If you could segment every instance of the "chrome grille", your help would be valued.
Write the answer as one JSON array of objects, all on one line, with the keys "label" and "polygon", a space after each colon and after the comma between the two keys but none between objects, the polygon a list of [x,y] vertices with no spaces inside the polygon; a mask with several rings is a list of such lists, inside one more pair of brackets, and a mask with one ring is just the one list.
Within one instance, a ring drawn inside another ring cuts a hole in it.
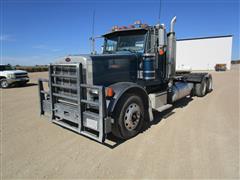
[{"label": "chrome grille", "polygon": [[[52,83],[53,93],[55,94],[64,95],[61,97],[57,97],[58,100],[62,100],[66,101],[75,102],[78,100],[77,97],[77,70],[75,65],[52,65]],[[71,99],[66,98],[70,97]],[[64,98],[65,96],[67,97],[65,98]]]},{"label": "chrome grille", "polygon": [[24,78],[28,77],[28,74],[26,73],[17,73],[16,75],[15,73],[15,77],[16,79],[20,78]]}]

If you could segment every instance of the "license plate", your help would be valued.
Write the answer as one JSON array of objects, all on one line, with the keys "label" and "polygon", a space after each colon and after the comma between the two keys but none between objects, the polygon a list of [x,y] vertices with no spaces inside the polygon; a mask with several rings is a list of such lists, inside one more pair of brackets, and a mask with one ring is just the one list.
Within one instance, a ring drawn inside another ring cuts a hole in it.
[{"label": "license plate", "polygon": [[97,121],[92,119],[86,118],[86,126],[92,129],[93,129],[97,130],[98,128],[98,122]]}]

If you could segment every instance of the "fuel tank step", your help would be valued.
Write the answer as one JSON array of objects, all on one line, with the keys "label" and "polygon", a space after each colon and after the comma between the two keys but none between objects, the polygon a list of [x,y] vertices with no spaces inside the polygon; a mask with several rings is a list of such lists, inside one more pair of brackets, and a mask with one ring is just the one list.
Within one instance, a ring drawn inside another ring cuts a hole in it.
[{"label": "fuel tank step", "polygon": [[156,109],[158,112],[162,112],[172,107],[172,104],[167,104],[165,105],[160,107]]}]

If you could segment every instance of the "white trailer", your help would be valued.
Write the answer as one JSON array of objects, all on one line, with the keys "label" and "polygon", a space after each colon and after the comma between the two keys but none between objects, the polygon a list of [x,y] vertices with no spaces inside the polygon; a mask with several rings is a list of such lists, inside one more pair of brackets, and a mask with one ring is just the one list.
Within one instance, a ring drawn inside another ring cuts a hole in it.
[{"label": "white trailer", "polygon": [[227,65],[227,69],[230,70],[231,66],[232,46],[232,40],[233,36],[231,35],[227,35],[225,36],[220,36],[204,37],[198,38],[178,39],[177,42],[177,47],[176,58],[177,56],[176,69],[179,70],[214,70],[215,65],[218,64],[225,64]]}]

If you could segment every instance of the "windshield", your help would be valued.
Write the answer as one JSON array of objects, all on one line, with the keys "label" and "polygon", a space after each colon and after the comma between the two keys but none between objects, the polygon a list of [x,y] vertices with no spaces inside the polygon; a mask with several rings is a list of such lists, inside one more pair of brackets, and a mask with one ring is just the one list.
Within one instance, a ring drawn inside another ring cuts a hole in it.
[{"label": "windshield", "polygon": [[0,65],[0,71],[13,70],[13,68],[9,65]]},{"label": "windshield", "polygon": [[105,41],[105,52],[108,53],[112,53],[121,51],[138,52],[143,52],[144,50],[144,46],[145,34],[131,35],[127,34],[129,35],[122,35],[109,38],[106,38]]}]

